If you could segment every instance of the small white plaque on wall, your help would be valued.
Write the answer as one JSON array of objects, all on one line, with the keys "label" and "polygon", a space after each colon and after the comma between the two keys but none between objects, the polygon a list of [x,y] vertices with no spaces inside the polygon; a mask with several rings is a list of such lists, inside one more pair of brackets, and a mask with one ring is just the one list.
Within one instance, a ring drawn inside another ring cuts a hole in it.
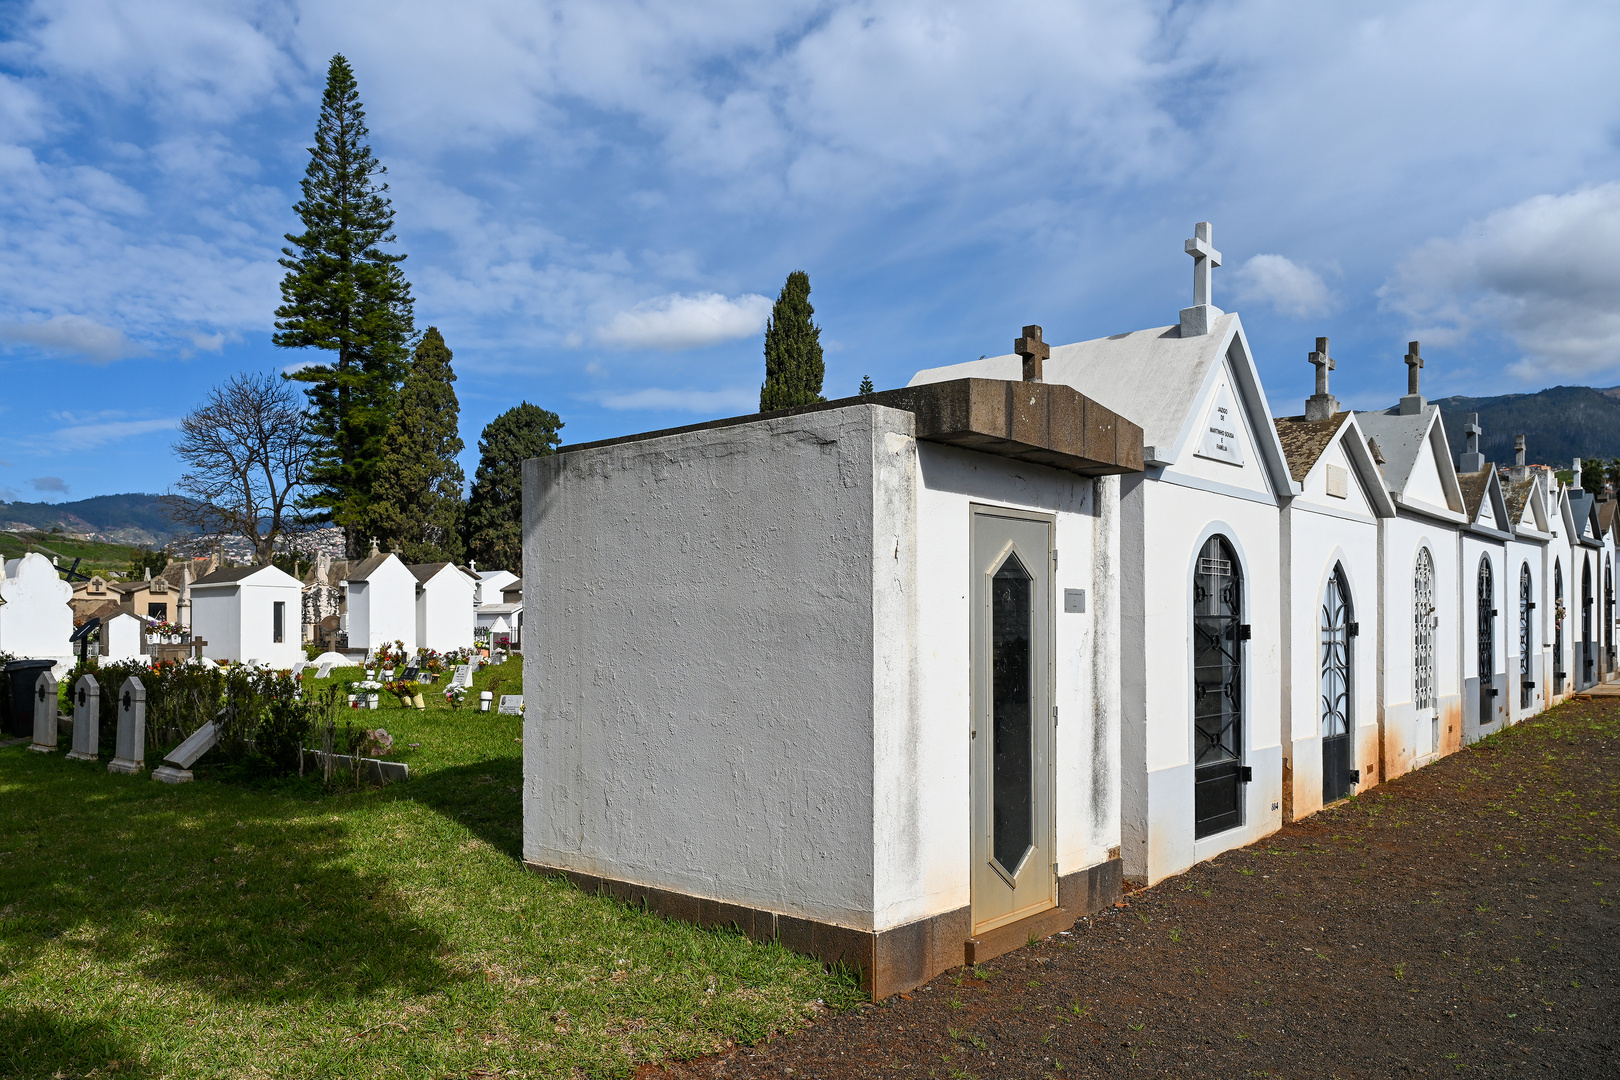
[{"label": "small white plaque on wall", "polygon": [[1223,384],[1218,390],[1195,452],[1197,456],[1241,466],[1245,463],[1238,437],[1238,428],[1242,422],[1232,398],[1229,387]]},{"label": "small white plaque on wall", "polygon": [[1342,499],[1347,498],[1348,476],[1346,468],[1330,464],[1326,468],[1326,491],[1329,496]]}]

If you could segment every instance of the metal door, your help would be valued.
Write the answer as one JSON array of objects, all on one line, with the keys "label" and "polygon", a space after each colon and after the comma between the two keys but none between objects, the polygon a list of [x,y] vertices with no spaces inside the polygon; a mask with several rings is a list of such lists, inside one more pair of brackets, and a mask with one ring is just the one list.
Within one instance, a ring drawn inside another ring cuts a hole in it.
[{"label": "metal door", "polygon": [[1320,706],[1322,719],[1323,789],[1324,805],[1350,794],[1351,780],[1351,611],[1348,592],[1341,567],[1336,567],[1326,586],[1320,620]]},{"label": "metal door", "polygon": [[1565,687],[1566,672],[1565,661],[1565,633],[1564,624],[1566,613],[1564,602],[1564,590],[1561,563],[1555,562],[1554,586],[1555,594],[1554,620],[1555,634],[1553,657],[1553,666],[1554,694],[1563,694]]},{"label": "metal door", "polygon": [[1592,624],[1593,593],[1590,556],[1583,560],[1581,608],[1581,684],[1583,688],[1592,684],[1594,659]]},{"label": "metal door", "polygon": [[1194,715],[1195,803],[1195,837],[1202,838],[1243,824],[1243,785],[1250,775],[1243,763],[1244,697],[1242,655],[1249,628],[1242,621],[1242,571],[1228,542],[1221,536],[1210,537],[1200,552],[1193,580],[1193,613],[1192,620]]},{"label": "metal door", "polygon": [[1052,839],[1051,754],[1055,723],[1052,704],[1053,636],[1053,521],[1050,517],[990,507],[972,508],[970,614],[973,712],[971,725],[972,851],[971,903],[973,930],[976,934],[1053,907],[1057,901]]},{"label": "metal door", "polygon": [[1482,725],[1494,722],[1496,689],[1494,685],[1494,641],[1496,609],[1494,602],[1494,577],[1489,557],[1482,555],[1478,572],[1477,589],[1477,641],[1478,723]]},{"label": "metal door", "polygon": [[1532,645],[1532,611],[1534,607],[1532,596],[1532,575],[1528,562],[1521,565],[1520,586],[1520,625],[1519,630],[1521,687],[1520,700],[1521,710],[1529,709],[1532,705],[1534,682],[1531,651]]},{"label": "metal door", "polygon": [[1437,619],[1434,597],[1434,569],[1431,555],[1426,547],[1419,552],[1414,572],[1413,603],[1413,685],[1416,730],[1420,743],[1426,739],[1427,745],[1416,746],[1415,751],[1420,757],[1438,749],[1438,717],[1435,684],[1435,631]]}]

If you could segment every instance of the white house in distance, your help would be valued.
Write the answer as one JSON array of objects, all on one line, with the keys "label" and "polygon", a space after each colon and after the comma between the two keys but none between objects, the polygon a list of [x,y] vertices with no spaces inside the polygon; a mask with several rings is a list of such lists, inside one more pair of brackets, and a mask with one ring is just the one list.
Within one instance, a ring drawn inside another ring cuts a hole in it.
[{"label": "white house in distance", "polygon": [[74,662],[70,640],[73,632],[72,587],[60,577],[57,567],[43,554],[30,552],[17,559],[7,560],[4,565],[4,577],[0,581],[0,651],[22,658],[56,661],[59,669]]},{"label": "white house in distance", "polygon": [[296,578],[273,566],[218,569],[191,583],[192,635],[207,642],[202,653],[211,660],[256,661],[277,668],[289,668],[304,656],[299,633],[302,585]]},{"label": "white house in distance", "polygon": [[371,557],[351,565],[344,582],[346,596],[344,620],[350,649],[372,652],[381,646],[403,641],[406,651],[413,654],[417,646],[417,577],[394,553],[376,554],[374,546]]},{"label": "white house in distance", "polygon": [[[1045,377],[1143,425],[1145,471],[1122,480],[1121,590],[1123,829],[1124,872],[1134,880],[1153,883],[1220,852],[1251,843],[1280,826],[1283,774],[1279,685],[1281,673],[1279,502],[1300,490],[1289,471],[1240,319],[1210,303],[1210,270],[1219,263],[1208,223],[1199,223],[1185,250],[1194,257],[1194,304],[1172,325],[1050,348]],[[918,372],[912,386],[967,376],[1006,378],[1047,346],[1031,340],[1010,355]]]},{"label": "white house in distance", "polygon": [[408,565],[407,569],[415,577],[416,647],[443,652],[472,647],[474,635],[476,579],[449,562]]},{"label": "white house in distance", "polygon": [[881,997],[1051,933],[1120,895],[1118,636],[1119,476],[1141,468],[1141,429],[1067,386],[1041,383],[1038,365],[1028,381],[963,379],[574,447],[524,463],[524,585],[531,647],[525,647],[524,856],[527,863],[681,918],[721,925],[859,968],[871,993]]},{"label": "white house in distance", "polygon": [[522,591],[522,579],[514,575],[505,575],[511,578],[497,593],[487,581],[481,587],[482,595],[489,599],[478,607],[476,615],[477,628],[487,632],[490,645],[499,644],[503,639],[510,648],[521,649],[521,641],[523,614]]},{"label": "white house in distance", "polygon": [[521,580],[518,574],[505,570],[476,570],[476,564],[471,565],[477,579],[474,603],[481,608],[488,604],[499,604],[503,602],[503,593]]}]

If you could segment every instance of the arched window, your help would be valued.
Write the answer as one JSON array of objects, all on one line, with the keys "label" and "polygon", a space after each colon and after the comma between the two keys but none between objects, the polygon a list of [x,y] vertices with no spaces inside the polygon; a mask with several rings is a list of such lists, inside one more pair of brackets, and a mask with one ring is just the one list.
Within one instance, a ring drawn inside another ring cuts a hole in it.
[{"label": "arched window", "polygon": [[1436,610],[1434,600],[1434,570],[1432,558],[1427,548],[1422,548],[1419,553],[1414,572],[1413,601],[1413,680],[1414,706],[1419,712],[1436,708],[1435,685],[1434,631],[1436,624]]},{"label": "arched window", "polygon": [[1554,590],[1555,594],[1554,615],[1554,640],[1553,660],[1554,694],[1563,694],[1566,676],[1565,659],[1565,624],[1566,611],[1564,600],[1564,585],[1560,562],[1555,560],[1554,575]]},{"label": "arched window", "polygon": [[1533,580],[1530,565],[1526,561],[1521,567],[1519,594],[1520,621],[1519,634],[1520,667],[1521,685],[1520,704],[1521,710],[1528,710],[1532,705],[1534,686],[1532,659],[1532,613],[1534,606],[1532,594]]},{"label": "arched window", "polygon": [[1323,741],[1323,802],[1330,803],[1349,794],[1351,785],[1352,661],[1351,639],[1355,627],[1349,591],[1342,565],[1336,565],[1325,586],[1320,613],[1320,663],[1319,679],[1321,726]]},{"label": "arched window", "polygon": [[1478,723],[1482,725],[1495,722],[1494,699],[1497,691],[1494,682],[1494,655],[1496,610],[1494,596],[1494,577],[1489,555],[1481,555],[1477,579],[1477,639]]},{"label": "arched window", "polygon": [[1220,535],[1209,538],[1200,551],[1194,573],[1192,629],[1193,649],[1195,780],[1195,835],[1199,838],[1235,827],[1242,823],[1243,729],[1242,642],[1248,637],[1248,628],[1242,621],[1242,572],[1229,541]]}]

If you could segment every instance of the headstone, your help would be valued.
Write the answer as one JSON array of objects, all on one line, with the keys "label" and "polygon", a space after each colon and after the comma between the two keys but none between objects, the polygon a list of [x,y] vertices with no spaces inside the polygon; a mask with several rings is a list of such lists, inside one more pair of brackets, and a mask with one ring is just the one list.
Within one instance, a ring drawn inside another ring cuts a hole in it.
[{"label": "headstone", "polygon": [[330,677],[333,665],[329,660],[320,664],[316,672],[315,678],[320,679],[325,679]]},{"label": "headstone", "polygon": [[523,715],[523,695],[501,695],[498,709],[498,713],[504,715]]},{"label": "headstone", "polygon": [[77,681],[73,692],[74,712],[72,748],[66,757],[72,760],[96,760],[99,755],[99,686],[93,675],[85,674]]},{"label": "headstone", "polygon": [[400,680],[415,682],[420,673],[416,664],[406,666],[400,676]]},{"label": "headstone", "polygon": [[472,679],[472,668],[470,664],[456,665],[452,681],[450,686],[470,687]]},{"label": "headstone", "polygon": [[293,665],[292,672],[294,676],[301,674],[303,670],[309,666],[309,662],[306,660],[300,660]]},{"label": "headstone", "polygon": [[190,782],[193,778],[190,768],[201,756],[216,745],[220,734],[216,722],[209,720],[170,753],[152,775],[153,779],[172,784]]},{"label": "headstone", "polygon": [[39,673],[34,694],[34,731],[31,749],[40,752],[54,752],[57,746],[58,682],[48,669]]},{"label": "headstone", "polygon": [[417,675],[417,680],[420,684],[431,685],[435,682],[435,677],[432,673],[422,672]]},{"label": "headstone", "polygon": [[146,694],[144,686],[137,677],[131,675],[123,684],[119,692],[116,755],[107,769],[112,773],[131,774],[144,770]]}]

